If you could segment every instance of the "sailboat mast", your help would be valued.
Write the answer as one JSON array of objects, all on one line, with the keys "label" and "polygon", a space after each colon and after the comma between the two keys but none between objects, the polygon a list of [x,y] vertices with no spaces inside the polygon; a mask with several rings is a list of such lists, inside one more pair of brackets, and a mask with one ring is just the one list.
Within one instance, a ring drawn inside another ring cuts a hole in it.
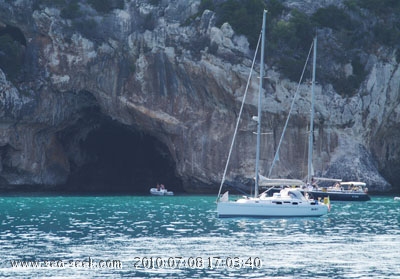
[{"label": "sailboat mast", "polygon": [[258,110],[258,115],[257,119],[258,123],[257,128],[257,139],[256,156],[255,179],[255,192],[254,196],[257,197],[259,193],[259,165],[260,153],[261,131],[261,117],[262,99],[264,71],[264,61],[265,39],[266,19],[266,15],[267,11],[265,9],[263,13],[262,32],[261,50],[260,67],[260,78],[259,87]]},{"label": "sailboat mast", "polygon": [[315,96],[314,91],[315,82],[316,62],[317,39],[317,37],[314,38],[313,53],[313,65],[312,74],[311,95],[311,106],[310,125],[309,138],[308,159],[308,168],[307,183],[311,183],[313,164],[312,166],[313,148],[313,139],[314,109]]}]

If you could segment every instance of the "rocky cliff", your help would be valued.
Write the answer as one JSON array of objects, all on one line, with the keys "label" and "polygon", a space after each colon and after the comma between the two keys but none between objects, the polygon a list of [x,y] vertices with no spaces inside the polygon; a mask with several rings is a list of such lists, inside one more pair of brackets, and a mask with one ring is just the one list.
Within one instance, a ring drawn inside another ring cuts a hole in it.
[{"label": "rocky cliff", "polygon": [[[78,15],[71,16],[65,8],[42,1],[23,0],[17,1],[0,1],[0,35],[8,34],[23,53],[20,60],[22,70],[13,76],[9,69],[0,69],[0,183],[2,188],[17,189],[25,185],[36,187],[59,187],[63,189],[118,190],[144,191],[160,180],[172,189],[193,192],[217,191],[221,179],[253,56],[246,37],[236,34],[228,23],[216,26],[215,12],[207,10],[198,14],[199,0],[149,1],[125,1],[122,6],[100,12],[84,1],[77,4]],[[318,83],[316,90],[316,106],[314,158],[314,168],[317,174],[367,182],[371,191],[388,191],[395,185],[399,171],[399,139],[400,111],[399,100],[400,72],[394,53],[383,50],[366,56],[368,74],[355,95],[350,97],[339,94],[330,83]],[[261,169],[265,173],[270,167],[297,84],[283,77],[277,68],[267,65],[268,81],[265,86],[264,122],[263,130],[272,132],[264,136]],[[304,81],[281,149],[279,161],[273,171],[275,177],[303,178],[306,173],[307,133],[310,103],[310,86]],[[228,180],[235,179],[245,181],[253,176],[255,148],[254,124],[250,120],[256,112],[257,77],[251,81],[242,122],[229,170]],[[344,74],[351,74],[351,65],[345,63],[331,67]],[[320,39],[322,47],[328,45],[329,33],[323,33]],[[284,1],[288,7],[307,5],[300,1]],[[320,61],[325,64],[329,57],[323,50],[324,56]],[[319,64],[318,72],[325,69]]]}]

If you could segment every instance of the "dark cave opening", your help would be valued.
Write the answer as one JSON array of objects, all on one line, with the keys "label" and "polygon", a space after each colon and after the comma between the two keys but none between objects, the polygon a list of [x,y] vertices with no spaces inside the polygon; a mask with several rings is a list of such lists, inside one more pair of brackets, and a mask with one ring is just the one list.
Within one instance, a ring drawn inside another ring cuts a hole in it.
[{"label": "dark cave opening", "polygon": [[102,117],[96,128],[89,133],[84,140],[79,141],[79,147],[72,150],[80,150],[83,161],[79,165],[74,162],[74,160],[70,160],[71,172],[66,187],[71,192],[108,193],[123,193],[148,194],[151,187],[155,187],[156,183],[163,183],[167,189],[176,192],[183,192],[182,183],[175,173],[175,165],[166,146],[154,137],[138,131],[111,120]]}]

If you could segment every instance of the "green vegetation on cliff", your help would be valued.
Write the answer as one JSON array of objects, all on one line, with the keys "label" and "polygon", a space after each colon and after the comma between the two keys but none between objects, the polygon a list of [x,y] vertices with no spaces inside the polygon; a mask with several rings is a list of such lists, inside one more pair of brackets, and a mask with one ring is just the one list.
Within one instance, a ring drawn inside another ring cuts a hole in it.
[{"label": "green vegetation on cliff", "polygon": [[99,12],[102,13],[107,13],[113,10],[114,9],[123,9],[124,5],[124,0],[88,0],[88,3]]},{"label": "green vegetation on cliff", "polygon": [[265,7],[263,1],[259,0],[238,1],[236,0],[228,0],[220,4],[215,8],[218,16],[217,21],[217,25],[221,25],[228,21],[236,33],[247,35],[248,39],[251,46],[255,46],[257,42],[260,31],[260,23],[262,20],[262,13],[260,13]]},{"label": "green vegetation on cliff", "polygon": [[7,34],[0,35],[0,69],[3,70],[10,80],[14,80],[17,78],[21,71],[24,59],[23,60],[24,52],[24,46],[19,42],[15,40],[10,35],[6,33]]},{"label": "green vegetation on cliff", "polygon": [[330,58],[331,62],[342,65],[351,64],[353,72],[349,76],[331,71],[322,71],[318,79],[322,82],[332,83],[336,91],[343,95],[350,96],[356,93],[367,73],[365,68],[366,62],[361,53],[373,53],[379,44],[396,51],[398,61],[400,61],[400,17],[396,16],[400,13],[400,1],[394,0],[349,0],[344,2],[345,8],[332,5],[318,9],[313,13],[309,15],[295,9],[286,8],[279,0],[251,0],[247,1],[233,0],[222,1],[202,0],[199,9],[200,14],[206,9],[215,11],[217,18],[217,25],[221,26],[225,22],[229,23],[237,34],[245,35],[250,43],[250,47],[254,49],[258,39],[261,24],[262,10],[268,9],[267,43],[268,63],[276,68],[286,77],[294,81],[298,81],[303,64],[314,35],[321,32],[327,35],[334,44],[327,46],[331,49]]},{"label": "green vegetation on cliff", "polygon": [[61,9],[61,17],[71,19],[76,18],[82,15],[81,6],[86,2],[99,13],[108,13],[115,9],[124,9],[124,0],[88,0],[84,1],[76,0],[33,0],[33,9],[38,9],[41,7],[56,7]]}]

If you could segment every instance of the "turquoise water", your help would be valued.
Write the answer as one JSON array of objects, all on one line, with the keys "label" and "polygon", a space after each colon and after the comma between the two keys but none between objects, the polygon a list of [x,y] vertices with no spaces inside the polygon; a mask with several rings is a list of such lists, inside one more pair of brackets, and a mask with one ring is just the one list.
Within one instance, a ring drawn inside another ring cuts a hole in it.
[{"label": "turquoise water", "polygon": [[400,202],[394,201],[392,197],[374,197],[368,202],[332,203],[332,209],[328,216],[314,218],[274,219],[216,219],[215,196],[185,196],[163,197],[139,196],[101,196],[97,197],[59,196],[8,196],[0,198],[1,231],[0,236],[0,277],[19,278],[202,278],[378,278],[400,278]]}]

